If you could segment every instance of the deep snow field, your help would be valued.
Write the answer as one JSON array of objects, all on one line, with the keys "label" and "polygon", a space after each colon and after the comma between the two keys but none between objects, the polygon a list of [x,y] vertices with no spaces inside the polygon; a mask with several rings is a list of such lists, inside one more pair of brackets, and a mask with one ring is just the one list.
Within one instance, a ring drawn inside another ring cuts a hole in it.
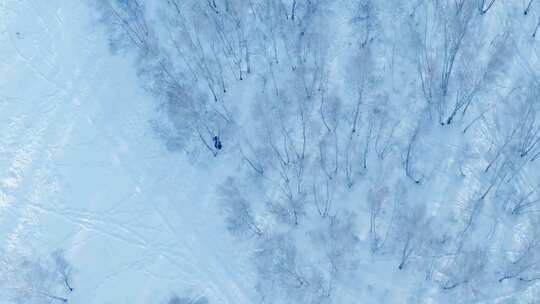
[{"label": "deep snow field", "polygon": [[333,1],[257,0],[0,0],[0,304],[74,303],[79,304],[438,303],[540,303],[540,242],[539,199],[540,112],[536,31],[539,25],[540,5],[537,1],[469,0],[416,1],[340,0]]}]

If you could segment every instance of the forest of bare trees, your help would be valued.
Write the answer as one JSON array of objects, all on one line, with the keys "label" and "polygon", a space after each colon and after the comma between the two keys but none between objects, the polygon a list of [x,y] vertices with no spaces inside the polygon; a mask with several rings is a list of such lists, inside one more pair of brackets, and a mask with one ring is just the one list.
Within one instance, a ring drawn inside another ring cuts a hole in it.
[{"label": "forest of bare trees", "polygon": [[[254,285],[260,298],[255,303],[339,303],[339,295],[371,283],[362,277],[366,261],[387,261],[393,267],[381,270],[381,276],[406,273],[437,288],[443,297],[462,296],[462,303],[471,303],[512,293],[517,301],[536,298],[540,274],[538,249],[540,209],[539,179],[540,133],[537,71],[539,66],[537,32],[540,18],[540,1],[463,0],[401,1],[351,0],[223,0],[187,1],[99,0],[97,6],[110,35],[111,46],[115,52],[134,54],[142,84],[154,97],[166,120],[152,124],[170,150],[195,156],[195,161],[220,162],[231,157],[240,161],[217,191],[226,226],[238,239],[253,244],[252,264],[259,275]],[[185,303],[179,298],[169,303]]]}]

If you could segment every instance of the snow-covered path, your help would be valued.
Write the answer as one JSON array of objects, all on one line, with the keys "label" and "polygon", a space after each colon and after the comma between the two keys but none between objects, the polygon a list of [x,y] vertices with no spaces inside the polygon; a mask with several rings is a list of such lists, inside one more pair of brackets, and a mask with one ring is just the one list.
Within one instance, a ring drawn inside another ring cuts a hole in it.
[{"label": "snow-covered path", "polygon": [[[204,295],[213,303],[248,303],[249,293],[246,288],[250,275],[240,261],[245,260],[241,248],[230,246],[231,239],[223,228],[215,203],[211,200],[213,185],[222,179],[219,160],[202,170],[189,165],[183,157],[167,152],[153,134],[148,121],[154,114],[152,102],[137,85],[138,81],[131,63],[132,58],[113,57],[108,52],[106,38],[100,27],[92,22],[93,14],[83,1],[25,1],[0,1],[0,231],[1,249],[17,255],[32,252],[45,255],[56,249],[63,249],[75,268],[74,291],[70,298],[71,303],[163,303],[171,293]],[[196,179],[186,177],[201,176]]]}]

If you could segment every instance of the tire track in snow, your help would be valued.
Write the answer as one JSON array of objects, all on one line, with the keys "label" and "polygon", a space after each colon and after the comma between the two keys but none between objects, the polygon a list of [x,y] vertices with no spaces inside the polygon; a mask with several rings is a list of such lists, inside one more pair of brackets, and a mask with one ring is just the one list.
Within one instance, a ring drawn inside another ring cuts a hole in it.
[{"label": "tire track in snow", "polygon": [[[129,176],[136,187],[140,192],[144,200],[161,221],[157,224],[163,224],[167,230],[174,236],[177,242],[186,248],[180,251],[176,248],[165,246],[156,250],[160,255],[168,259],[170,263],[174,265],[179,269],[185,271],[189,267],[189,273],[198,275],[204,284],[211,284],[206,288],[210,288],[213,292],[214,297],[221,298],[222,303],[249,303],[248,299],[244,296],[242,292],[236,292],[234,296],[225,291],[224,286],[231,285],[230,281],[221,281],[215,282],[217,278],[229,277],[225,275],[217,275],[209,271],[207,266],[210,262],[214,265],[213,270],[222,270],[221,266],[215,266],[218,261],[214,257],[203,259],[200,258],[206,251],[211,250],[211,246],[202,246],[195,249],[193,246],[188,245],[185,235],[185,231],[179,232],[167,217],[167,213],[163,211],[161,205],[166,204],[170,201],[169,197],[160,198],[159,197],[150,197],[149,193],[155,195],[158,191],[146,190],[152,188],[141,183],[133,177],[139,175],[132,168],[130,164],[137,163],[138,155],[126,155],[118,158],[119,164],[125,171],[130,172]],[[163,184],[170,185],[173,189],[176,179],[169,177],[169,182],[165,182],[167,176],[166,174],[152,182],[157,185]],[[100,132],[101,136],[110,142],[110,146],[118,146],[117,141],[114,137],[102,129]],[[168,205],[167,210],[176,210]],[[234,290],[240,290],[239,286],[235,286]],[[185,221],[188,218],[178,218]],[[181,183],[183,181],[179,180],[177,182]],[[197,259],[193,254],[197,254]],[[183,227],[188,229],[190,227]]]}]

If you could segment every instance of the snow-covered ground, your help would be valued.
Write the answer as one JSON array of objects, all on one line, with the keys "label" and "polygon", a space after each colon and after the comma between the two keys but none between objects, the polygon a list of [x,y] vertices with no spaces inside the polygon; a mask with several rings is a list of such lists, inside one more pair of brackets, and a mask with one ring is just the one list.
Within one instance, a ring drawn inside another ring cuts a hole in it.
[{"label": "snow-covered ground", "polygon": [[241,246],[233,246],[211,198],[213,188],[222,178],[220,167],[225,161],[195,167],[182,157],[167,151],[153,133],[149,122],[155,114],[155,109],[149,97],[139,88],[131,57],[111,56],[107,46],[107,38],[94,19],[95,15],[84,1],[47,1],[0,1],[0,251],[14,255],[46,255],[57,249],[64,249],[67,258],[74,266],[73,292],[69,297],[70,303],[164,303],[171,294],[206,296],[211,303],[248,303],[250,270],[242,264],[244,255]]},{"label": "snow-covered ground", "polygon": [[[539,27],[536,4],[524,15],[525,4],[499,1],[452,2],[436,1],[329,1],[317,9],[306,1],[254,1],[213,2],[181,1],[127,1],[0,0],[0,304],[63,302],[86,304],[180,304],[171,297],[201,299],[185,304],[318,303],[521,303],[538,301],[540,274],[540,246],[538,178],[540,139],[536,43],[530,32]],[[44,261],[59,249],[72,267],[68,282],[60,282],[61,293],[46,294],[50,286],[32,285],[44,274],[18,275],[25,261]],[[464,34],[452,71],[443,76],[449,62],[439,59],[456,49],[451,34]],[[461,107],[452,123],[446,120],[453,106],[473,95],[467,114]],[[224,141],[224,150],[207,144],[216,133]],[[43,301],[33,302],[27,293],[36,293]],[[128,47],[111,48],[111,42],[127,43]],[[143,88],[161,89],[159,95]]]}]

